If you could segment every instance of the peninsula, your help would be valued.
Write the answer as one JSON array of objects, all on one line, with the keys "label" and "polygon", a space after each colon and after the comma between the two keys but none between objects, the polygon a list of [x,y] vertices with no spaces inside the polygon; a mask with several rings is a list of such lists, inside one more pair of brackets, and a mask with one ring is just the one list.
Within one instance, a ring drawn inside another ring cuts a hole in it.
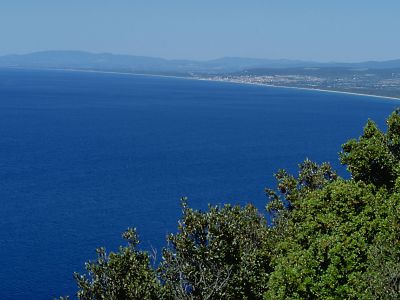
[{"label": "peninsula", "polygon": [[0,68],[47,69],[110,72],[134,74],[145,74],[182,77],[196,79],[233,82],[283,87],[311,89],[370,95],[393,98],[400,98],[400,60],[359,62],[355,63],[319,62],[280,59],[276,60],[233,57],[228,57],[205,61],[183,60],[169,60],[161,58],[103,53],[98,54],[78,51],[46,51],[20,55],[12,55],[0,56]]}]

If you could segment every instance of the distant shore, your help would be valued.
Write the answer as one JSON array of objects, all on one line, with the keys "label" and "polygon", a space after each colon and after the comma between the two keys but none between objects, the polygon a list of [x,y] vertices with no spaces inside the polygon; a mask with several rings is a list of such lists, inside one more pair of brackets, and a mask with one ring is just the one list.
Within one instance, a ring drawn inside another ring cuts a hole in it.
[{"label": "distant shore", "polygon": [[[362,93],[350,92],[345,91],[324,89],[304,87],[300,87],[279,85],[275,85],[251,82],[242,82],[235,80],[219,80],[208,78],[184,76],[155,74],[141,73],[122,72],[114,71],[90,70],[76,69],[62,69],[50,68],[48,69],[39,69],[37,70],[57,71],[80,72],[88,73],[111,74],[121,75],[144,76],[154,77],[169,78],[173,78],[191,80],[205,81],[216,82],[221,82],[237,84],[248,85],[253,85],[267,87],[275,88],[292,89],[299,90],[314,91],[328,93],[333,93],[360,96],[393,100],[400,100],[400,97],[394,97],[379,95]],[[12,69],[18,69],[17,67]]]},{"label": "distant shore", "polygon": [[210,79],[194,78],[192,79],[200,80],[216,82],[224,82],[240,84],[249,85],[253,85],[269,87],[276,88],[293,89],[300,90],[315,91],[320,92],[335,93],[352,95],[379,98],[394,100],[400,100],[400,97],[394,97],[379,95],[362,93],[350,92],[343,91],[337,90],[321,89],[317,88],[299,87],[292,86],[276,85],[267,84],[259,83],[245,82],[241,82],[233,80],[216,80]]}]

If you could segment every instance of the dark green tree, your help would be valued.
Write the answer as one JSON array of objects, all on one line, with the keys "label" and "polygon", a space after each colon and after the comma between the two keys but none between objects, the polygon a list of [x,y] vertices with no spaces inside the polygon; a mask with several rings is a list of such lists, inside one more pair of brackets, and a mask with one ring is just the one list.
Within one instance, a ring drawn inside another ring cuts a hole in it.
[{"label": "dark green tree", "polygon": [[400,173],[399,165],[400,159],[400,122],[399,109],[391,114],[387,120],[388,129],[387,133],[381,132],[373,121],[369,120],[365,126],[363,134],[358,140],[353,139],[342,145],[343,151],[340,156],[342,163],[346,165],[354,180],[373,184],[376,186],[385,186],[389,188],[393,187],[396,179]]},{"label": "dark green tree", "polygon": [[348,166],[353,179],[345,180],[337,177],[327,164],[319,166],[307,160],[302,164],[297,178],[284,171],[277,172],[278,193],[267,189],[267,193],[271,200],[268,207],[274,217],[275,245],[271,261],[272,271],[269,278],[268,289],[265,295],[265,299],[400,299],[400,279],[400,239],[399,228],[400,204],[399,191],[400,183],[398,170],[399,158],[398,154],[400,119],[398,110],[387,119],[388,129],[386,133],[380,131],[372,121],[368,121],[363,134],[358,140],[352,140],[343,145],[342,162]]},{"label": "dark green tree", "polygon": [[226,205],[222,207],[214,207],[210,206],[208,211],[203,212],[189,208],[183,198],[183,216],[178,227],[178,233],[168,237],[169,246],[164,250],[162,263],[160,268],[161,276],[173,294],[175,299],[261,299],[266,289],[266,285],[270,271],[269,261],[268,238],[269,231],[264,218],[253,205],[243,207]]},{"label": "dark green tree", "polygon": [[87,274],[83,275],[76,273],[74,276],[79,289],[77,295],[79,299],[86,300],[97,300],[102,299],[106,300],[157,299],[164,294],[161,283],[158,279],[154,270],[150,265],[150,258],[148,253],[137,250],[137,246],[139,243],[138,237],[135,229],[128,229],[122,236],[128,241],[128,246],[120,248],[118,252],[107,254],[104,248],[97,249],[98,256],[96,261],[86,263],[86,268]]},{"label": "dark green tree", "polygon": [[368,298],[367,290],[369,283],[363,277],[369,270],[371,249],[376,243],[377,236],[388,229],[384,226],[388,213],[388,193],[384,190],[378,190],[372,185],[339,179],[320,189],[312,191],[297,201],[296,208],[289,213],[284,215],[286,225],[284,238],[280,239],[275,245],[272,263],[274,270],[270,276],[266,298],[271,299],[353,299]]}]

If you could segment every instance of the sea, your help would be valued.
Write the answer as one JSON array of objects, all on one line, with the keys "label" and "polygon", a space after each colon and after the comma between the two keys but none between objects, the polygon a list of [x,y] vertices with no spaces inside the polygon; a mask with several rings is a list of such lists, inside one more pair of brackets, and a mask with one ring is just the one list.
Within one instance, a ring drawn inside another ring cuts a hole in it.
[{"label": "sea", "polygon": [[399,101],[372,97],[221,82],[193,80],[167,77],[86,72],[0,69],[0,299],[51,299],[55,297],[76,294],[73,272],[83,272],[85,262],[96,258],[95,248],[103,246],[109,251],[116,251],[124,242],[121,237],[122,232],[129,227],[137,228],[141,240],[140,249],[156,252],[159,258],[167,234],[176,232],[181,213],[180,198],[185,195],[193,208],[205,210],[208,205],[239,204],[253,203],[264,214],[267,200],[263,189],[277,185],[273,175],[281,167],[296,175],[298,164],[307,158],[320,162],[329,161],[342,176],[348,177],[345,167],[340,165],[338,155],[344,142],[361,135],[366,122],[370,117],[384,130],[386,117],[399,105]]}]

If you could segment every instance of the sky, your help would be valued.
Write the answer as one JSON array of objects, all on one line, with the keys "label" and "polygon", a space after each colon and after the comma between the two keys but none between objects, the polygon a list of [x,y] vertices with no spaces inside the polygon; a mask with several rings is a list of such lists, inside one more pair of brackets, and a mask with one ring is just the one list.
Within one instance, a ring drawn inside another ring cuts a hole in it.
[{"label": "sky", "polygon": [[188,59],[205,60],[229,56],[280,59],[294,59],[318,61],[335,61],[352,62],[370,60],[400,59],[400,0],[180,0],[0,0],[0,55],[11,54],[20,54],[48,50],[79,50],[99,53],[103,52],[161,57],[171,59]]}]

